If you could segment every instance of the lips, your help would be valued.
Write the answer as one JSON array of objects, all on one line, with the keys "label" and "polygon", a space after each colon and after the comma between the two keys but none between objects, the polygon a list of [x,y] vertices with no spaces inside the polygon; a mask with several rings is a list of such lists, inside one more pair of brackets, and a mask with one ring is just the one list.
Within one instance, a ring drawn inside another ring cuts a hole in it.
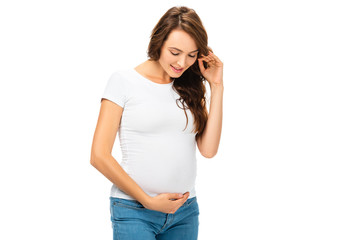
[{"label": "lips", "polygon": [[175,68],[174,66],[170,65],[175,72],[179,73],[183,71],[183,68]]}]

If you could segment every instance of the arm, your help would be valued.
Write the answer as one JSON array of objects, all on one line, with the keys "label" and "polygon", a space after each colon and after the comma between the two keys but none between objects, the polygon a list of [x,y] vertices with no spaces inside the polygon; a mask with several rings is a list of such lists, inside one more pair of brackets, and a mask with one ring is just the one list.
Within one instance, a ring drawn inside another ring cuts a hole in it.
[{"label": "arm", "polygon": [[116,135],[120,122],[121,117],[123,112],[123,108],[112,102],[106,99],[104,99],[101,104],[100,112],[92,143],[90,163],[108,179],[123,191],[137,200],[144,205],[146,206],[151,197],[144,192],[140,187],[122,168],[111,154]]},{"label": "arm", "polygon": [[208,118],[205,129],[202,135],[197,141],[197,145],[200,152],[203,156],[207,158],[211,158],[215,156],[217,152],[220,141],[222,126],[223,92],[224,87],[222,83],[218,85],[211,85],[211,93],[210,108]]},{"label": "arm", "polygon": [[[211,96],[209,113],[208,118],[203,134],[198,138],[197,143],[198,148],[200,152],[204,157],[211,158],[215,156],[217,152],[219,145],[221,133],[222,125],[222,117],[223,113],[222,109],[223,103],[223,92],[224,88],[223,83],[223,64],[217,56],[211,52],[209,52],[209,55],[199,58],[199,67],[202,74],[210,84],[211,92]],[[207,62],[208,67],[205,70],[203,63],[203,61]]]}]

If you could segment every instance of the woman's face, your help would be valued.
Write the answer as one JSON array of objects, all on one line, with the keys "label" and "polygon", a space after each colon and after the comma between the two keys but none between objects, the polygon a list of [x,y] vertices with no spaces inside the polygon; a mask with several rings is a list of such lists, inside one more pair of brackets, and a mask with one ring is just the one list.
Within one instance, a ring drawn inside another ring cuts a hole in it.
[{"label": "woman's face", "polygon": [[167,39],[162,46],[159,60],[158,60],[160,64],[170,77],[175,78],[179,77],[191,66],[195,63],[198,54],[198,50],[195,42],[191,36],[183,30],[175,29],[170,32]]}]

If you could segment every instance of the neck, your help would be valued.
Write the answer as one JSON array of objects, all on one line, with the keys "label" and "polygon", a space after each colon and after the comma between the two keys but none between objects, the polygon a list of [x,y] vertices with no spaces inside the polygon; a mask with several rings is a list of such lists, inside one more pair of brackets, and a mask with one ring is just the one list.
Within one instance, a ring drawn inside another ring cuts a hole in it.
[{"label": "neck", "polygon": [[171,82],[170,76],[167,73],[163,68],[158,61],[152,61],[148,60],[144,63],[146,63],[145,67],[146,67],[148,74],[162,82],[168,83]]}]

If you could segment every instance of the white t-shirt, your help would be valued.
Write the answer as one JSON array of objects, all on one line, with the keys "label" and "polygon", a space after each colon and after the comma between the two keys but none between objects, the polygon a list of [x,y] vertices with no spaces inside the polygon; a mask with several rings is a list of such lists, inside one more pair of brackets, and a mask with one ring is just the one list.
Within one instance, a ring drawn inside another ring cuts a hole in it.
[{"label": "white t-shirt", "polygon": [[[186,118],[184,110],[177,106],[176,101],[180,96],[172,87],[174,83],[164,84],[156,83],[144,77],[134,69],[126,69],[112,73],[102,96],[124,108],[118,131],[119,139],[122,155],[122,160],[120,164],[130,177],[150,196],[155,196],[161,193],[181,193],[190,192],[189,198],[196,197],[195,184],[197,169],[195,135],[192,131],[194,127],[194,119],[190,109],[187,109],[188,123],[186,130]],[[110,195],[114,197],[134,200],[134,198],[122,191],[113,183]],[[179,107],[183,105],[178,101]]]}]

